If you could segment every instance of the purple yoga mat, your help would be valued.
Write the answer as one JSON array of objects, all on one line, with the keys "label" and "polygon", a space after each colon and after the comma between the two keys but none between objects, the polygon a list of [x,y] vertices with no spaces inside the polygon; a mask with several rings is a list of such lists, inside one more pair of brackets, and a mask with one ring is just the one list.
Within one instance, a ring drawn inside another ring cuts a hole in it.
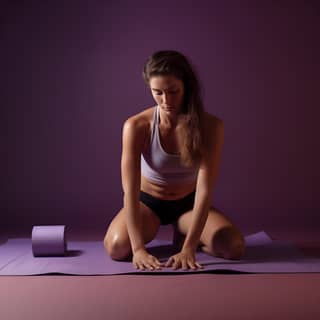
[{"label": "purple yoga mat", "polygon": [[[245,256],[240,260],[228,260],[211,256],[201,252],[197,252],[196,257],[198,262],[204,266],[204,269],[194,270],[188,270],[165,268],[161,270],[149,271],[142,271],[134,269],[131,261],[114,261],[109,257],[104,248],[102,241],[72,241],[68,242],[68,250],[64,257],[34,257],[32,253],[31,240],[22,238],[10,239],[5,243],[0,246],[0,275],[32,275],[54,273],[81,275],[104,275],[140,273],[138,274],[185,273],[218,272],[273,273],[319,272],[320,272],[320,258],[305,258],[301,251],[294,247],[291,243],[273,240],[263,231],[255,234],[249,235],[245,237],[247,247]],[[165,262],[171,255],[175,253],[170,241],[166,241],[155,239],[147,245],[148,251],[158,257],[161,262]]]}]

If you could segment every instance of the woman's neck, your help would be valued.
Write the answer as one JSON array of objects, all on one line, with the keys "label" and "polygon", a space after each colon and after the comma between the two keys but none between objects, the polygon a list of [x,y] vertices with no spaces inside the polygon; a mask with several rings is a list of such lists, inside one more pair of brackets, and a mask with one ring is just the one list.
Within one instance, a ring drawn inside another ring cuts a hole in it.
[{"label": "woman's neck", "polygon": [[171,113],[168,112],[168,113],[160,109],[159,110],[160,114],[159,112],[160,123],[162,127],[169,129],[175,129],[178,123],[179,118],[179,114]]}]

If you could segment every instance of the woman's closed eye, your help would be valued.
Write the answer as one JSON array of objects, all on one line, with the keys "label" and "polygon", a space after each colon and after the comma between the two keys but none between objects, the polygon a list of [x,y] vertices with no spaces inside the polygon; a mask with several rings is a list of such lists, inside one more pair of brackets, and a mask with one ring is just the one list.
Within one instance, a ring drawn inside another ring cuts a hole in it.
[{"label": "woman's closed eye", "polygon": [[[179,92],[177,91],[172,91],[167,93],[171,94],[175,94]],[[156,92],[156,95],[162,95],[162,92]]]}]

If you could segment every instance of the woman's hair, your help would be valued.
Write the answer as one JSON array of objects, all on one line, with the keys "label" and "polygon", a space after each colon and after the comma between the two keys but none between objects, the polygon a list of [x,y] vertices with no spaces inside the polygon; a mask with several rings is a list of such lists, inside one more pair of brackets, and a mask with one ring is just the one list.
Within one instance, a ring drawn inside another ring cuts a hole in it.
[{"label": "woman's hair", "polygon": [[146,84],[149,86],[149,81],[153,76],[166,75],[172,75],[181,80],[184,85],[184,96],[182,114],[179,118],[177,127],[178,139],[181,157],[181,161],[183,165],[190,167],[198,163],[202,156],[203,152],[204,139],[203,128],[203,117],[204,109],[201,94],[200,84],[193,66],[184,55],[176,51],[170,50],[158,51],[152,54],[147,60],[143,68],[143,78]]}]

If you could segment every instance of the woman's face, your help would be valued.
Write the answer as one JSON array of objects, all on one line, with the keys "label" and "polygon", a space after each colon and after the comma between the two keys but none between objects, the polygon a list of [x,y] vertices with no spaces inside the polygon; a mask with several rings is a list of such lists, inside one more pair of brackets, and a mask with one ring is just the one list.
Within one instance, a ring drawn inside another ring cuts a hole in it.
[{"label": "woman's face", "polygon": [[150,79],[149,83],[153,98],[160,107],[162,109],[167,112],[172,113],[178,114],[182,110],[184,97],[184,86],[183,82],[179,79],[172,75],[158,75],[160,76],[155,76]]}]

